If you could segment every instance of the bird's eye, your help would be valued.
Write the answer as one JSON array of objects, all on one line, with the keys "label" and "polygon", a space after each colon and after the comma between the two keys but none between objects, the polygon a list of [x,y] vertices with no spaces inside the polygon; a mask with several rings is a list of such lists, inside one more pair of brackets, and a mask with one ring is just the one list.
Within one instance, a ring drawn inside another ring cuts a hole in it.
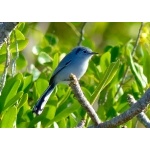
[{"label": "bird's eye", "polygon": [[85,53],[86,53],[86,50],[82,51]]}]

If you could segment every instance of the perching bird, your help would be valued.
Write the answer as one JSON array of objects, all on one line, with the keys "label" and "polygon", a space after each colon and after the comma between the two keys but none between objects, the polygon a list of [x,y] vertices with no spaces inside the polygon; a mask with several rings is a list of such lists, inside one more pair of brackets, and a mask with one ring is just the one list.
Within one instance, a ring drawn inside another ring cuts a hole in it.
[{"label": "perching bird", "polygon": [[78,80],[83,76],[86,71],[88,67],[88,64],[90,59],[93,55],[94,54],[98,54],[95,52],[91,52],[93,51],[89,48],[81,46],[77,46],[79,47],[76,47],[62,59],[53,73],[49,83],[49,85],[48,87],[39,99],[36,104],[33,108],[33,112],[39,115],[41,114],[47,102],[55,87],[58,83],[62,82],[69,83],[70,78],[69,77],[71,73],[75,75],[76,76]]}]

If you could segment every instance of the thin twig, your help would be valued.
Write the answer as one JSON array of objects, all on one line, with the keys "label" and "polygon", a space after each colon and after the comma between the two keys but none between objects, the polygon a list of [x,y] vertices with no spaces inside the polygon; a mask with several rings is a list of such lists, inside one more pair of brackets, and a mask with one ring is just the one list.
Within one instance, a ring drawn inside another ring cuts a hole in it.
[{"label": "thin twig", "polygon": [[[145,127],[150,128],[150,120],[149,119],[144,112],[142,112],[138,114],[137,117],[137,118]],[[132,95],[128,94],[128,98],[127,96],[128,101],[131,106],[135,103],[136,103],[136,101]]]},{"label": "thin twig", "polygon": [[85,120],[81,120],[77,126],[77,128],[83,128],[85,125],[86,121]]},{"label": "thin twig", "polygon": [[90,116],[92,121],[93,121],[95,125],[98,125],[100,122],[100,120],[98,116],[93,108],[90,104],[89,102],[84,95],[82,91],[78,81],[75,75],[71,74],[70,77],[71,81],[70,86],[72,89],[78,101],[81,105],[86,111],[89,115]]},{"label": "thin twig", "polygon": [[12,58],[12,66],[11,70],[12,76],[14,76],[16,72],[16,61],[19,57],[19,51],[17,39],[15,29],[14,32],[14,36],[16,48],[16,56],[15,56],[13,60]]},{"label": "thin twig", "polygon": [[[139,43],[140,37],[144,23],[142,22],[140,26],[139,30],[135,44],[131,53],[132,57],[133,56],[136,50]],[[119,86],[119,87],[114,97],[116,97],[120,90],[122,86],[123,85],[126,78],[127,73],[129,69],[129,66],[127,66],[127,67],[124,74]]]},{"label": "thin twig", "polygon": [[101,123],[96,127],[103,128],[107,128],[118,127],[118,126],[123,124],[130,120],[134,117],[140,113],[146,108],[149,103],[150,105],[150,88],[149,88],[142,97],[142,98],[132,105],[128,110],[116,117],[110,120],[103,123]]},{"label": "thin twig", "polygon": [[139,27],[139,32],[137,36],[136,43],[135,41],[135,46],[134,46],[132,51],[131,54],[133,56],[136,50],[139,43],[140,37],[144,23],[145,22],[141,22],[140,29]]},{"label": "thin twig", "polygon": [[84,32],[84,28],[86,24],[86,23],[85,21],[82,25],[80,32],[80,36],[79,41],[77,45],[80,46],[82,41],[84,40],[84,36],[83,38]]},{"label": "thin twig", "polygon": [[6,42],[6,60],[4,70],[1,78],[0,85],[0,96],[1,94],[1,93],[5,85],[6,79],[7,74],[9,65],[10,63],[10,51],[9,47],[10,49],[10,44],[9,37],[8,37],[5,42]]}]

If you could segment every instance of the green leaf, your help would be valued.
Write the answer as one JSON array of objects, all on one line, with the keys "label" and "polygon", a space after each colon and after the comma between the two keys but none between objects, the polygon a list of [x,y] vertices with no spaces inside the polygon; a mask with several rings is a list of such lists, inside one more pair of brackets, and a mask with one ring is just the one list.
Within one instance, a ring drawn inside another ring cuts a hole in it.
[{"label": "green leaf", "polygon": [[61,128],[66,128],[66,122],[65,118],[61,118],[63,119],[61,120],[57,123],[60,129]]},{"label": "green leaf", "polygon": [[51,95],[50,99],[47,103],[47,106],[45,106],[49,108],[48,109],[46,116],[51,120],[55,117],[55,115],[57,107],[58,98],[54,95]]},{"label": "green leaf", "polygon": [[107,119],[110,119],[116,116],[117,114],[116,115],[116,111],[113,107],[109,107],[111,108],[106,112],[106,115]]},{"label": "green leaf", "polygon": [[108,52],[104,53],[101,57],[100,61],[100,65],[102,72],[106,72],[105,71],[110,64],[111,60],[111,56],[110,52]]},{"label": "green leaf", "polygon": [[6,54],[2,54],[4,55],[0,55],[0,64],[4,62],[5,62],[6,58]]},{"label": "green leaf", "polygon": [[24,82],[23,84],[22,91],[25,91],[30,85],[32,83],[33,77],[32,75],[27,75],[29,76],[26,76],[23,78]]},{"label": "green leaf", "polygon": [[36,91],[40,98],[40,95],[42,95],[44,91],[45,91],[49,84],[47,80],[40,78],[35,82],[35,85]]},{"label": "green leaf", "polygon": [[[89,69],[86,71],[90,73],[86,74],[91,76],[92,75],[93,75],[93,79],[92,80],[96,79],[95,80],[99,79],[101,74],[102,74],[100,67],[101,66],[96,66],[95,62],[94,61],[90,61],[89,66],[88,68],[92,68],[93,69]],[[91,78],[91,77],[90,76],[90,78]]]},{"label": "green leaf", "polygon": [[[18,47],[19,51],[23,50],[27,45],[28,43],[28,39],[24,39],[26,40],[18,40],[17,43],[18,43]],[[16,43],[12,43],[10,46],[10,51],[13,52],[11,53],[16,52]]]},{"label": "green leaf", "polygon": [[136,65],[136,67],[132,57],[131,52],[128,57],[128,59],[130,67],[131,70],[138,85],[139,85],[139,89],[144,92],[145,91],[143,91],[146,86],[146,83],[144,73],[143,76],[141,76],[141,72],[139,68],[140,67]]},{"label": "green leaf", "polygon": [[32,51],[33,54],[37,55],[42,51],[40,47],[41,46],[33,46]]},{"label": "green leaf", "polygon": [[147,78],[149,85],[150,83],[150,74],[149,70],[150,64],[150,56],[149,52],[145,49],[143,49],[144,55],[143,61],[144,61],[143,67],[143,71],[145,75]]},{"label": "green leaf", "polygon": [[33,81],[37,80],[40,74],[40,71],[33,65],[35,64],[31,64],[30,71],[30,72],[33,76]]},{"label": "green leaf", "polygon": [[35,82],[34,83],[33,94],[33,98],[36,102],[37,101],[46,89],[47,88],[49,84],[47,80],[40,78]]},{"label": "green leaf", "polygon": [[14,95],[16,95],[18,89],[21,82],[20,80],[16,80],[14,84],[14,85],[11,86],[11,88],[7,94],[6,99],[6,101],[11,99]]},{"label": "green leaf", "polygon": [[21,31],[17,29],[15,29],[15,33],[16,35],[17,41],[20,40],[25,40],[25,37]]},{"label": "green leaf", "polygon": [[52,69],[54,70],[57,66],[59,62],[59,57],[57,52],[54,56]]},{"label": "green leaf", "polygon": [[63,119],[64,118],[68,117],[70,114],[71,113],[72,113],[80,107],[80,105],[76,100],[74,103],[65,109],[55,116],[53,120],[49,121],[46,126],[46,127],[50,126],[53,122],[57,122]]},{"label": "green leaf", "polygon": [[2,93],[0,97],[0,112],[1,112],[5,104],[9,102],[8,101],[14,97],[17,93],[19,87],[21,83],[21,80],[18,79],[19,75],[15,76],[16,77],[9,79],[11,80],[7,80],[7,81],[4,88],[3,89]]},{"label": "green leaf", "polygon": [[18,128],[18,124],[23,123],[25,126],[25,123],[27,128],[29,124],[33,119],[33,114],[31,109],[31,105],[30,107],[26,98],[26,95],[25,98],[23,95],[22,99],[24,97],[24,100],[22,100],[26,102],[23,102],[23,106],[21,103],[22,106],[20,106],[16,109],[18,109],[17,114],[18,112],[17,117],[17,126]]},{"label": "green leaf", "polygon": [[28,94],[26,92],[22,97],[20,101],[19,102],[18,106],[18,110],[27,102],[28,98]]},{"label": "green leaf", "polygon": [[5,103],[3,110],[5,110],[9,107],[13,105],[22,97],[23,93],[21,90],[19,93],[18,93],[11,99]]},{"label": "green leaf", "polygon": [[25,22],[20,22],[18,25],[18,29],[22,31],[23,30],[25,26]]},{"label": "green leaf", "polygon": [[6,113],[4,115],[1,122],[1,128],[13,128],[14,126],[15,120],[16,122],[17,114],[17,109],[14,105],[13,107],[10,107]]},{"label": "green leaf", "polygon": [[50,57],[47,53],[43,52],[39,52],[41,53],[38,55],[38,62],[41,64],[48,63],[46,62],[51,62],[51,58]]},{"label": "green leaf", "polygon": [[27,61],[23,55],[21,54],[19,54],[19,56],[17,60],[16,61],[16,65],[18,70],[20,70],[27,66]]},{"label": "green leaf", "polygon": [[70,119],[68,119],[69,127],[73,128],[76,127],[78,122],[76,121],[78,120],[74,114],[72,113],[71,113],[68,118]]},{"label": "green leaf", "polygon": [[[44,47],[41,47],[41,45],[39,46],[38,44],[36,47],[35,45],[32,49],[33,54],[38,55],[42,52],[45,52],[46,54],[49,53],[47,54],[51,53],[52,49],[52,46],[49,45],[47,46],[44,45]],[[50,57],[51,61],[53,59],[48,55]]]},{"label": "green leaf", "polygon": [[45,37],[49,43],[49,44],[54,46],[55,45],[58,43],[58,39],[55,35],[51,34],[46,34]]},{"label": "green leaf", "polygon": [[87,88],[83,87],[82,86],[82,90],[85,96],[89,101],[91,97],[91,94],[89,90]]},{"label": "green leaf", "polygon": [[0,72],[1,74],[4,70],[5,65],[4,64],[0,64]]},{"label": "green leaf", "polygon": [[71,89],[69,87],[68,90],[64,93],[63,97],[59,100],[57,105],[60,106],[69,98],[71,91]]},{"label": "green leaf", "polygon": [[[18,45],[18,47],[19,51],[23,50],[27,45],[28,44],[28,40],[26,39],[24,40],[19,40],[17,41]],[[12,53],[16,52],[16,43],[14,42],[10,44],[10,50]],[[6,54],[6,44],[3,44],[3,45],[0,50],[0,55],[5,54]]]},{"label": "green leaf", "polygon": [[117,60],[119,56],[120,46],[114,46],[116,47],[112,47],[110,51],[111,53],[111,62],[113,62]]},{"label": "green leaf", "polygon": [[106,114],[105,110],[104,105],[100,105],[98,108],[97,113],[101,121],[105,121],[106,119]]},{"label": "green leaf", "polygon": [[106,70],[103,76],[100,80],[100,82],[96,89],[95,90],[91,98],[91,104],[95,104],[94,103],[102,90],[108,85],[113,78],[117,72],[119,68],[120,63],[119,59],[118,61],[111,63],[107,69]]}]

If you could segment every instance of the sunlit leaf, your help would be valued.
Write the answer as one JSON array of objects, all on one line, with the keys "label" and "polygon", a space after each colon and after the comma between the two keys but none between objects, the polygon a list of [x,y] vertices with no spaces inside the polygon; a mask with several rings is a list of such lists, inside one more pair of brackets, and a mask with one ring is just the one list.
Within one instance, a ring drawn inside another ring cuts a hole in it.
[{"label": "sunlit leaf", "polygon": [[16,29],[15,32],[17,41],[20,40],[25,40],[25,36],[23,34],[20,30]]},{"label": "sunlit leaf", "polygon": [[6,102],[3,109],[4,110],[13,105],[19,100],[20,100],[21,96],[22,98],[23,92],[21,90],[20,92],[16,94],[13,98],[8,101],[7,100],[7,104]]},{"label": "sunlit leaf", "polygon": [[15,80],[15,77],[14,80],[12,80],[6,83],[6,84],[2,92],[2,95],[0,97],[0,113],[3,109],[3,108],[5,105],[6,104],[11,100],[9,99],[12,99],[16,94],[21,82],[20,80]]},{"label": "sunlit leaf", "polygon": [[10,107],[6,113],[4,115],[1,122],[1,128],[13,128],[14,127],[14,123],[16,122],[17,113],[17,109],[14,105],[13,107]]},{"label": "sunlit leaf", "polygon": [[61,128],[66,128],[66,122],[65,118],[61,118],[63,119],[61,120],[57,123],[60,129]]},{"label": "sunlit leaf", "polygon": [[[18,45],[18,47],[19,51],[23,50],[27,45],[28,44],[28,40],[26,39],[24,40],[19,40],[17,41]],[[16,43],[14,42],[10,44],[10,50],[12,53],[16,52]],[[6,54],[6,44],[3,44],[2,48],[0,50],[0,55],[5,54]]]},{"label": "sunlit leaf", "polygon": [[23,30],[25,26],[25,22],[21,22],[18,24],[18,28],[21,32]]},{"label": "sunlit leaf", "polygon": [[108,52],[104,53],[101,57],[100,62],[100,67],[103,69],[101,69],[103,73],[106,69],[107,67],[108,69],[108,65],[109,66],[111,61],[111,57],[110,52]]},{"label": "sunlit leaf", "polygon": [[53,63],[52,69],[53,68],[54,70],[57,66],[59,62],[59,56],[57,52],[54,56]]},{"label": "sunlit leaf", "polygon": [[20,102],[19,100],[18,109],[20,109],[25,103],[26,101],[27,103],[28,98],[28,94],[26,92],[21,98]]},{"label": "sunlit leaf", "polygon": [[0,64],[0,73],[4,72],[4,70],[5,64]]},{"label": "sunlit leaf", "polygon": [[41,52],[38,57],[38,60],[40,64],[45,64],[43,63],[51,62],[51,58],[50,57],[47,53],[43,52]]},{"label": "sunlit leaf", "polygon": [[30,67],[30,72],[33,76],[33,79],[34,81],[39,77],[40,73],[40,72],[32,63]]}]

